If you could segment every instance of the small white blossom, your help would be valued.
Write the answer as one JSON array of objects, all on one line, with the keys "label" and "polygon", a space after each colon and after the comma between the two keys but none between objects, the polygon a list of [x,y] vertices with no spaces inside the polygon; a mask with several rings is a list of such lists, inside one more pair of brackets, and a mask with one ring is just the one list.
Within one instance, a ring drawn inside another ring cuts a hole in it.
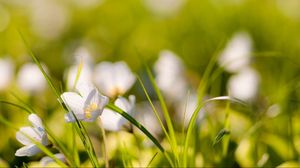
[{"label": "small white blossom", "polygon": [[108,102],[110,100],[105,96],[104,96],[98,92],[98,91],[95,87],[88,83],[78,83],[76,87],[76,88],[79,93],[75,92],[64,92],[61,96],[62,99],[70,111],[69,113],[65,115],[65,118],[66,122],[74,122],[76,121],[73,115],[73,112],[79,121],[80,120],[88,122],[92,122],[102,113],[103,109]]},{"label": "small white blossom", "polygon": [[[66,72],[67,83],[67,87],[70,91],[70,89],[74,89],[76,87],[75,84],[85,82],[92,82],[93,61],[93,60],[88,50],[84,47],[79,47],[79,48],[75,50],[74,54],[75,62],[76,64],[70,67]],[[77,78],[78,76],[78,80]]]},{"label": "small white blossom", "polygon": [[[105,108],[101,116],[100,115],[101,120],[102,124],[104,128],[105,129],[111,131],[116,131],[120,130],[122,126],[126,123],[127,120],[121,115],[120,114],[109,109]],[[132,114],[134,110],[135,106],[135,96],[131,95],[130,97],[129,95],[129,100],[125,99],[127,98],[121,97],[117,98],[115,102],[114,103],[115,105],[124,111],[129,114]]]},{"label": "small white blossom", "polygon": [[257,73],[254,69],[248,68],[242,69],[239,73],[234,75],[230,77],[228,84],[228,89],[229,95],[230,95],[241,100],[247,101],[251,101],[256,96],[258,88],[259,81],[259,77]]},{"label": "small white blossom", "polygon": [[[198,103],[198,96],[196,93],[198,92],[194,92],[189,95],[185,97],[182,98],[182,101],[177,104],[176,105],[176,109],[175,109],[178,120],[179,121],[185,124],[184,127],[187,127],[197,107]],[[198,115],[196,121],[198,124],[204,117],[205,112],[203,108],[198,112]]]},{"label": "small white blossom", "polygon": [[[155,135],[156,136],[160,135],[162,133],[162,129],[157,118],[156,117],[151,106],[148,101],[146,101],[144,102],[138,103],[136,106],[136,111],[138,112],[135,116],[138,121],[151,133]],[[159,107],[161,103],[153,101],[155,102],[153,102],[154,107],[158,110],[158,114],[163,121],[161,122],[164,122],[164,119],[161,112]]]},{"label": "small white blossom", "polygon": [[158,86],[164,94],[168,99],[169,100],[176,100],[174,101],[181,99],[186,93],[187,89],[187,85],[186,80],[184,76],[184,66],[182,60],[177,57],[173,52],[166,50],[164,50],[160,52],[159,57],[154,66],[154,70],[156,74],[156,81]]},{"label": "small white blossom", "polygon": [[[54,162],[56,161],[52,160],[54,159],[47,156],[43,157],[40,161],[40,165],[43,167],[45,167],[49,164]],[[58,154],[54,154],[54,158],[55,157],[63,162],[66,162],[66,159],[64,155],[60,153],[56,153]]]},{"label": "small white blossom", "polygon": [[237,72],[239,71],[246,66],[248,66],[250,62],[251,53],[252,49],[252,42],[251,38],[249,34],[245,32],[239,32],[235,34],[232,38],[227,44],[224,50],[221,54],[219,59],[219,63],[226,71],[231,72]]},{"label": "small white blossom", "polygon": [[53,40],[59,38],[64,32],[68,26],[69,20],[70,22],[69,12],[65,6],[61,3],[59,1],[45,0],[42,1],[38,0],[32,0],[34,1],[29,1],[31,9],[30,11],[31,13],[30,18],[29,18],[31,23],[30,25],[33,33],[34,33],[41,38],[45,39],[46,40]]},{"label": "small white blossom", "polygon": [[28,118],[28,119],[31,123],[33,127],[27,126],[29,127],[21,127],[20,129],[16,134],[16,139],[25,146],[17,150],[15,154],[17,156],[32,156],[36,154],[41,152],[41,151],[32,139],[45,146],[49,145],[49,141],[41,120],[36,114],[30,114]]},{"label": "small white blossom", "polygon": [[[46,81],[42,73],[36,64],[32,63],[26,63],[28,64],[24,64],[19,71],[17,79],[17,83],[18,85],[23,91],[28,92],[39,92],[43,91],[46,87]],[[45,67],[44,69],[46,69]]]},{"label": "small white blossom", "polygon": [[13,78],[14,74],[14,67],[13,63],[10,59],[6,58],[1,58],[0,61],[0,77],[1,75],[0,82],[0,90],[4,90],[9,87],[10,84]]},{"label": "small white blossom", "polygon": [[95,69],[94,78],[96,84],[101,92],[110,97],[114,97],[122,95],[128,91],[132,86],[134,83],[136,79],[134,75],[129,68],[125,62],[121,61],[119,62],[114,63],[108,62],[102,62],[97,65],[96,65]]}]

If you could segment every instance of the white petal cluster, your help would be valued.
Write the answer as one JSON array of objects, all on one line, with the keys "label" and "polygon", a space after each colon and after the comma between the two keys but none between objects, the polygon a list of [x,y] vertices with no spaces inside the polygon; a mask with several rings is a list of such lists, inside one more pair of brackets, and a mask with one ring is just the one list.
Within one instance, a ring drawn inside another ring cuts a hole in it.
[{"label": "white petal cluster", "polygon": [[13,79],[14,73],[14,65],[11,59],[7,58],[0,58],[0,78],[1,76],[0,81],[0,91],[3,90],[7,89],[10,85]]},{"label": "white petal cluster", "polygon": [[63,4],[58,1],[44,0],[31,0],[33,1],[29,1],[31,9],[31,15],[30,19],[31,23],[31,28],[33,32],[34,33],[38,36],[46,40],[53,40],[59,38],[64,32],[67,27],[70,20],[69,15],[69,13],[67,9]]},{"label": "white petal cluster", "polygon": [[252,41],[249,34],[245,32],[239,32],[235,34],[234,34],[232,38],[227,44],[224,50],[219,58],[219,63],[226,71],[231,72],[237,72],[239,71],[250,63],[250,60],[252,48]]},{"label": "white petal cluster", "polygon": [[167,50],[162,50],[159,55],[159,59],[157,61],[154,66],[154,70],[156,74],[156,81],[158,86],[167,98],[167,100],[176,100],[174,101],[181,99],[186,93],[187,89],[187,85],[186,80],[184,76],[184,66],[181,60],[172,52]]},{"label": "white petal cluster", "polygon": [[[18,73],[17,79],[17,83],[20,88],[21,89],[26,92],[39,92],[43,91],[46,87],[47,82],[46,81],[42,73],[36,64],[32,63],[26,63],[28,64],[24,64],[20,69]],[[46,69],[45,67],[44,65],[44,69]]]},{"label": "white petal cluster", "polygon": [[125,62],[121,61],[113,63],[109,62],[102,62],[97,65],[96,65],[94,73],[94,80],[97,87],[99,88],[100,92],[110,97],[115,97],[121,95],[125,93],[131,88],[134,83],[136,79],[135,77]]},{"label": "white petal cluster", "polygon": [[40,143],[45,146],[49,145],[49,141],[47,135],[47,134],[42,124],[42,122],[40,118],[35,114],[30,114],[28,118],[32,125],[32,127],[28,126],[29,127],[21,127],[19,131],[16,134],[16,139],[25,146],[17,150],[15,154],[17,156],[32,156],[36,154],[41,152],[41,151],[36,144],[37,143],[35,142]]},{"label": "white petal cluster", "polygon": [[87,49],[83,47],[81,47],[77,49],[74,54],[75,56],[76,64],[70,67],[67,71],[67,88],[70,90],[76,87],[76,83],[91,82],[92,82],[92,70],[93,72],[92,60],[91,56]]},{"label": "white petal cluster", "polygon": [[[100,116],[101,120],[102,124],[104,128],[105,129],[111,131],[119,131],[126,122],[127,120],[122,116],[118,113],[106,108],[103,111],[102,115]],[[130,95],[128,99],[128,101],[126,98],[122,97],[117,98],[114,103],[115,105],[130,115],[132,115],[134,111],[135,107],[135,96],[131,95]]]},{"label": "white petal cluster", "polygon": [[229,95],[238,99],[245,101],[252,101],[257,94],[259,82],[259,76],[257,72],[250,66],[251,55],[252,49],[252,40],[249,34],[245,32],[236,32],[233,36],[222,53],[219,59],[219,64],[227,71],[234,74],[230,78],[228,82],[227,88]]},{"label": "white petal cluster", "polygon": [[259,82],[259,77],[257,73],[254,69],[250,68],[245,68],[238,73],[230,77],[228,84],[228,89],[229,95],[244,101],[250,101],[256,96],[258,88]]},{"label": "white petal cluster", "polygon": [[[45,167],[51,163],[54,163],[55,162],[54,159],[47,156],[43,157],[40,161],[40,165],[43,167]],[[58,154],[54,154],[54,157],[58,159],[63,162],[66,162],[66,160],[65,156],[61,153],[56,153]]]},{"label": "white petal cluster", "polygon": [[76,120],[74,116],[75,115],[78,120],[82,121],[91,122],[95,121],[98,116],[101,115],[102,112],[107,103],[108,103],[109,99],[98,92],[98,91],[92,84],[86,83],[79,83],[75,86],[78,92],[64,92],[61,96],[62,99],[68,108],[70,112],[65,115],[65,118],[66,122],[75,122]]}]

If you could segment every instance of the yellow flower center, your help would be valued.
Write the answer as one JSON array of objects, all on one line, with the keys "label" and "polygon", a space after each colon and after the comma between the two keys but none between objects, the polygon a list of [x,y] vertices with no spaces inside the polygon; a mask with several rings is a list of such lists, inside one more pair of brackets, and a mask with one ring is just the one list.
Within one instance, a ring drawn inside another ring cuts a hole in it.
[{"label": "yellow flower center", "polygon": [[91,115],[91,111],[92,112],[98,109],[98,105],[96,103],[92,103],[90,104],[86,107],[84,111],[86,119],[87,117],[88,119],[92,117]]}]

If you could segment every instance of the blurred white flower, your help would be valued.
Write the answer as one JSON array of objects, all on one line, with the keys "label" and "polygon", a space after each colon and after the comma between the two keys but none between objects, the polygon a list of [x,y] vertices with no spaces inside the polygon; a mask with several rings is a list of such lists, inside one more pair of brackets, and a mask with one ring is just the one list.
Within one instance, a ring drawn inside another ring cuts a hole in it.
[{"label": "blurred white flower", "polygon": [[[28,64],[24,64],[20,69],[18,73],[17,82],[18,85],[23,91],[28,92],[39,92],[44,90],[46,86],[47,83],[42,73],[36,64],[32,63],[26,63]],[[46,68],[43,64],[44,69],[46,69]]]},{"label": "blurred white flower", "polygon": [[[43,167],[45,167],[51,163],[55,162],[53,159],[47,156],[43,157],[40,161],[40,165]],[[54,154],[55,157],[63,162],[66,162],[66,160],[65,156],[61,153],[56,153],[58,154]]]},{"label": "blurred white flower", "polygon": [[77,48],[74,53],[74,57],[75,57],[76,64],[79,64],[83,62],[85,64],[89,64],[87,65],[92,66],[93,64],[93,60],[91,55],[89,51],[86,47],[80,46],[82,47]]},{"label": "blurred white flower", "polygon": [[257,73],[254,69],[248,68],[242,69],[239,73],[232,76],[230,78],[228,82],[228,89],[229,95],[244,101],[250,101],[255,98],[255,97],[257,93],[259,81],[259,77]]},{"label": "blurred white flower", "polygon": [[3,90],[4,90],[9,87],[13,78],[14,74],[14,65],[11,59],[7,58],[0,58],[0,77],[1,75],[0,82],[0,91]]},{"label": "blurred white flower", "polygon": [[[70,89],[77,87],[74,85],[77,83],[88,82],[92,82],[92,59],[89,53],[86,48],[81,47],[75,51],[75,57],[76,65],[71,66],[67,71],[67,88]],[[76,78],[78,74],[79,71],[78,71],[80,68],[80,73],[76,82]]]},{"label": "blurred white flower", "polygon": [[172,52],[167,50],[162,50],[159,55],[159,59],[157,61],[154,66],[154,70],[156,74],[156,81],[158,86],[167,98],[167,99],[172,100],[178,100],[185,96],[187,89],[187,84],[184,75],[184,66],[182,61]]},{"label": "blurred white flower", "polygon": [[143,0],[146,7],[152,12],[157,15],[164,16],[169,16],[173,14],[175,14],[180,11],[184,4],[185,4],[185,0]]},{"label": "blurred white flower", "polygon": [[[76,87],[75,84],[78,83],[85,82],[83,81],[90,82],[92,81],[92,69],[86,64],[80,64],[82,65],[75,65],[70,67],[67,72],[67,87],[69,90],[74,88]],[[78,77],[77,82],[76,82],[76,78],[78,74],[78,71],[80,66],[81,66],[81,68],[80,73]]]},{"label": "blurred white flower", "polygon": [[31,18],[31,25],[34,33],[40,37],[45,39],[48,40],[52,40],[58,38],[65,30],[68,24],[69,18],[67,9],[61,4],[57,1],[45,0],[34,0],[32,1],[31,10],[32,13]]},{"label": "blurred white flower", "polygon": [[[151,133],[157,136],[161,134],[162,133],[162,129],[157,118],[156,117],[151,106],[150,105],[148,101],[144,102],[142,102],[138,104],[137,103],[136,110],[138,112],[135,116],[138,121]],[[158,109],[159,103],[157,102],[153,102],[154,106],[159,110],[159,107]],[[158,115],[159,113],[160,117],[162,120],[164,119],[161,114],[158,110]],[[161,121],[163,122],[165,121]]]},{"label": "blurred white flower", "polygon": [[131,88],[134,83],[136,79],[134,75],[129,68],[125,62],[122,61],[114,63],[108,62],[102,62],[95,66],[94,79],[96,84],[101,92],[110,97],[115,97],[121,95],[125,93]]},{"label": "blurred white flower", "polygon": [[15,154],[17,156],[32,156],[36,154],[41,152],[41,151],[35,143],[34,141],[38,141],[37,142],[42,144],[42,145],[46,146],[50,144],[46,133],[41,120],[36,114],[30,114],[28,117],[28,119],[31,123],[33,127],[27,126],[29,127],[21,127],[19,131],[16,134],[16,139],[25,146],[17,150]]},{"label": "blurred white flower", "polygon": [[65,115],[65,118],[66,122],[75,122],[76,120],[72,113],[77,117],[78,120],[86,121],[87,122],[91,122],[95,121],[97,117],[101,114],[106,104],[108,103],[109,99],[105,96],[101,95],[96,88],[92,85],[88,83],[78,83],[76,87],[76,88],[79,93],[73,92],[64,92],[61,96],[62,99],[68,108],[69,108],[70,112]]},{"label": "blurred white flower", "polygon": [[[184,127],[187,127],[190,121],[193,114],[196,109],[198,102],[198,96],[196,93],[192,93],[192,94],[188,96],[187,95],[185,99],[181,99],[183,100],[177,104],[176,109],[175,109],[178,120],[179,121],[183,123],[184,123]],[[196,122],[200,122],[203,118],[205,113],[204,107],[198,114],[196,121]]]},{"label": "blurred white flower", "polygon": [[226,47],[219,57],[219,63],[226,71],[231,72],[237,72],[246,66],[248,66],[250,62],[251,53],[252,49],[252,42],[251,38],[249,34],[245,32],[237,32],[239,33],[234,34],[231,40],[227,43]]},{"label": "blurred white flower", "polygon": [[[120,130],[122,126],[126,123],[127,120],[121,115],[119,113],[115,112],[112,110],[105,108],[103,111],[102,115],[100,116],[101,120],[102,124],[104,128],[105,129],[111,131],[116,131]],[[127,99],[123,97],[119,97],[115,100],[114,104],[121,109],[130,115],[132,115],[134,111],[135,107],[135,97],[134,95],[130,95],[128,99],[127,101]]]}]

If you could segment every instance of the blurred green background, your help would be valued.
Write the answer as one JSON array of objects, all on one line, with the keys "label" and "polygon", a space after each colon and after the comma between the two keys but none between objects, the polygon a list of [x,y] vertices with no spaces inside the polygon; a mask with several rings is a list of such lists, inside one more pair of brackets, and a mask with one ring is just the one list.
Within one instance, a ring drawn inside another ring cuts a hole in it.
[{"label": "blurred green background", "polygon": [[[245,166],[256,165],[264,157],[268,157],[263,166],[276,166],[288,161],[299,162],[300,142],[300,79],[300,1],[295,0],[147,0],[5,0],[0,0],[0,56],[11,58],[15,66],[16,73],[22,64],[32,61],[19,33],[23,34],[31,49],[48,68],[57,85],[64,81],[64,70],[74,63],[73,53],[78,47],[83,46],[89,50],[95,62],[106,60],[110,61],[125,60],[133,71],[141,75],[144,71],[141,60],[145,60],[151,67],[162,49],[168,49],[180,56],[191,74],[190,79],[197,85],[211,58],[222,50],[234,33],[241,31],[248,32],[253,41],[253,51],[250,65],[255,68],[261,77],[258,98],[247,108],[237,106],[232,108],[232,127],[243,129],[232,133],[228,158],[219,159],[218,149],[213,149],[208,145],[219,130],[223,119],[222,109],[226,106],[221,104],[220,109],[209,116],[202,126],[198,160],[202,165],[213,166],[221,165],[238,166]],[[58,104],[54,96],[48,88],[43,94],[30,95],[22,92],[13,82],[9,87],[0,92],[1,100],[15,101],[11,93],[17,94],[28,101],[43,116],[47,116],[48,126],[64,114],[57,114]],[[15,158],[14,152],[20,145],[15,139],[15,130],[0,124],[0,157],[11,166],[20,164],[24,161],[35,160],[27,158]],[[0,113],[18,126],[23,126],[27,124],[26,114],[15,108],[0,104]],[[214,96],[226,95],[226,82],[231,74],[224,72],[219,79],[210,86],[207,94]],[[265,113],[274,105],[280,108],[280,113],[274,117],[268,117]],[[141,100],[145,98],[140,87],[137,83],[132,92]],[[54,126],[54,130],[61,129]]]}]

